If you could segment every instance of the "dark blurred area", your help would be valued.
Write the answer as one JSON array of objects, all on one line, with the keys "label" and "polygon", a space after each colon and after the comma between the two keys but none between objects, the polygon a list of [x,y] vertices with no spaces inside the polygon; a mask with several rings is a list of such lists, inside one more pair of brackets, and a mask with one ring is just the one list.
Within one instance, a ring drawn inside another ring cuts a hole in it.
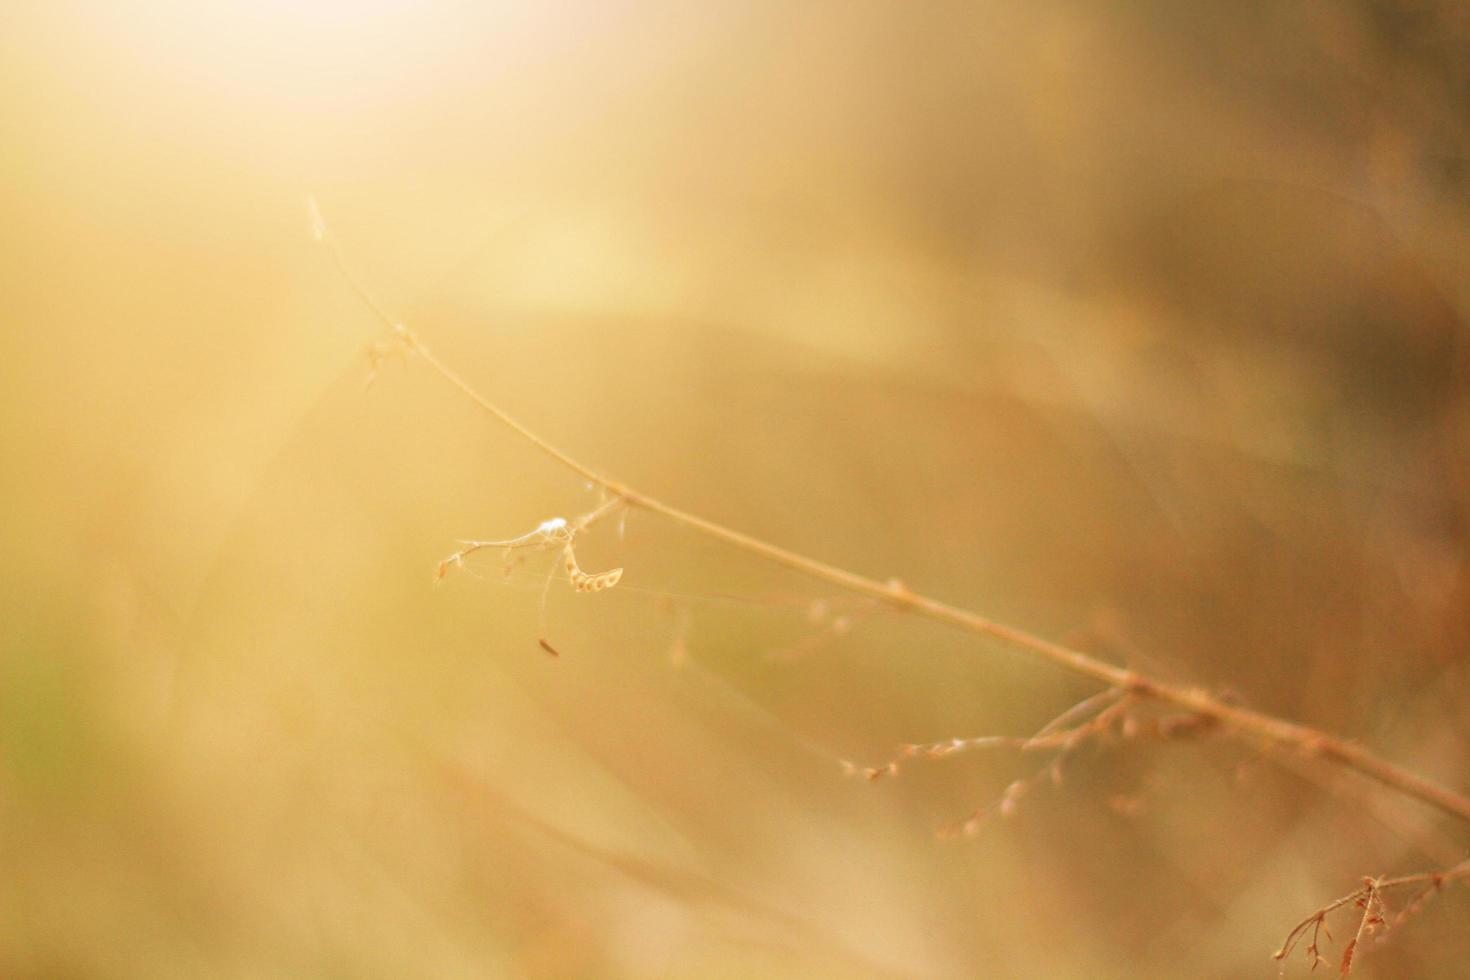
[{"label": "dark blurred area", "polygon": [[[1090,745],[1050,784],[961,840],[939,835],[1042,763],[1004,750],[906,762],[896,779],[844,779],[841,761],[880,765],[903,744],[1035,731],[1095,688],[1014,652],[856,601],[641,513],[597,524],[577,547],[586,569],[625,568],[617,589],[584,596],[553,580],[544,619],[561,657],[537,647],[548,553],[508,572],[484,554],[434,585],[434,565],[468,539],[506,539],[598,506],[598,494],[485,415],[413,357],[370,366],[363,352],[389,339],[311,237],[309,197],[371,293],[488,397],[579,458],[686,510],[1148,672],[1346,736],[1460,792],[1470,788],[1467,348],[1470,271],[1470,12],[1455,3],[800,4],[13,3],[0,12],[0,550],[0,975],[7,976],[1274,977],[1270,954],[1296,921],[1371,875],[1438,869],[1466,857],[1466,829],[1351,776],[1230,739]],[[1451,888],[1355,965],[1355,977],[1456,976],[1469,952],[1464,891]]]}]

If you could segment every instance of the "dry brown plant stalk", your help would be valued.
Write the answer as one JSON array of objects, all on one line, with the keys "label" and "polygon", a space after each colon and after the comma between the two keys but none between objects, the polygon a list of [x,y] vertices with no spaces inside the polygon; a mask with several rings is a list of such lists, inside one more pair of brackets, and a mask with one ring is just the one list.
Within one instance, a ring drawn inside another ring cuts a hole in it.
[{"label": "dry brown plant stalk", "polygon": [[[1010,749],[1023,753],[1051,754],[1049,761],[1031,776],[1012,781],[996,801],[939,830],[942,837],[974,836],[988,817],[997,812],[1003,819],[1014,815],[1022,798],[1040,783],[1062,786],[1064,765],[1084,746],[1102,743],[1151,741],[1170,742],[1207,735],[1219,728],[1214,720],[1198,714],[1174,713],[1146,718],[1140,713],[1146,702],[1121,688],[1110,688],[1079,701],[1030,737],[991,735],[903,745],[898,756],[879,766],[861,766],[843,759],[841,763],[844,774],[871,782],[898,776],[908,760],[931,761],[976,750]],[[1118,797],[1109,803],[1124,813],[1136,812],[1137,801]]]},{"label": "dry brown plant stalk", "polygon": [[[1043,781],[1055,786],[1061,786],[1064,765],[1083,745],[1106,739],[1117,730],[1137,702],[1133,696],[1118,689],[1110,689],[1078,703],[1046,726],[1034,736],[1014,746],[1024,752],[1051,750],[1056,753],[1049,762],[1029,777],[1015,780],[1008,784],[998,800],[978,809],[940,831],[942,837],[973,836],[979,832],[987,817],[996,812],[1004,819],[1014,815],[1022,799]],[[944,742],[934,745],[905,747],[908,754],[937,758],[962,749],[945,746]],[[987,739],[977,739],[970,742],[984,744]],[[1079,722],[1067,728],[1074,720]]]},{"label": "dry brown plant stalk", "polygon": [[[1321,955],[1321,937],[1332,938],[1326,920],[1333,912],[1350,905],[1362,909],[1356,933],[1346,946],[1339,965],[1340,976],[1348,976],[1366,941],[1375,934],[1384,934],[1420,911],[1447,883],[1470,878],[1470,859],[1443,871],[1418,873],[1394,878],[1364,878],[1362,887],[1327,904],[1295,925],[1273,958],[1284,961],[1306,938],[1305,953],[1313,968],[1327,960]],[[1417,885],[1424,887],[1390,922],[1382,893]]]},{"label": "dry brown plant stalk", "polygon": [[[896,610],[916,614],[1021,651],[1124,693],[1129,700],[1167,704],[1240,738],[1293,749],[1308,758],[1324,760],[1366,776],[1391,790],[1470,824],[1470,797],[1409,771],[1350,740],[1237,704],[1202,687],[1164,682],[913,590],[896,577],[881,581],[787,549],[678,508],[587,465],[533,431],[497,405],[433,353],[414,333],[390,314],[353,275],[313,200],[309,205],[313,238],[325,244],[340,274],[365,305],[391,333],[390,345],[375,345],[370,359],[375,366],[391,348],[415,355],[477,407],[567,469],[604,491],[613,502],[654,513],[672,522],[777,565],[880,602]],[[1411,883],[1467,876],[1470,866],[1462,865],[1448,871],[1380,881],[1374,892]],[[1330,911],[1363,894],[1362,890],[1306,919],[1298,930],[1309,929]]]},{"label": "dry brown plant stalk", "polygon": [[[901,761],[918,758],[935,760],[958,753],[991,748],[1012,748],[1023,752],[1052,751],[1068,753],[1085,741],[1102,733],[1126,710],[1128,698],[1121,689],[1111,688],[1080,701],[1050,722],[1034,735],[1027,737],[992,735],[964,738],[954,738],[932,743],[912,743],[901,746],[899,757],[881,765],[864,767],[843,760],[843,771],[850,776],[859,776],[871,782],[887,776],[897,776]],[[1095,711],[1099,712],[1090,721],[1080,721]]]},{"label": "dry brown plant stalk", "polygon": [[1157,700],[1214,720],[1240,736],[1261,738],[1354,769],[1390,788],[1470,823],[1470,798],[1413,773],[1352,742],[1307,726],[1225,702],[1204,688],[1163,683],[972,612],[913,591],[897,578],[879,581],[800,554],[678,509],[585,465],[536,435],[487,399],[438,358],[407,328],[388,319],[390,326],[404,336],[415,354],[479,407],[575,473],[623,500],[628,506],[644,509],[733,547],[811,577],[887,602],[898,610],[911,612],[1017,648],[1111,687],[1121,688],[1140,698]]}]

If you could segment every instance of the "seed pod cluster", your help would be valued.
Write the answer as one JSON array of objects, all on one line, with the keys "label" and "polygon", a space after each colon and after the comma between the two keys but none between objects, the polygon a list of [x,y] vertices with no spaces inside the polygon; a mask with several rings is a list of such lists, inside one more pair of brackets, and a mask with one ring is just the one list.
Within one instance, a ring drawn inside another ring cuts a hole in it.
[{"label": "seed pod cluster", "polygon": [[620,580],[623,571],[621,567],[597,574],[590,574],[583,571],[577,563],[572,545],[570,540],[565,546],[563,551],[566,569],[572,586],[577,592],[598,592],[616,585]]}]

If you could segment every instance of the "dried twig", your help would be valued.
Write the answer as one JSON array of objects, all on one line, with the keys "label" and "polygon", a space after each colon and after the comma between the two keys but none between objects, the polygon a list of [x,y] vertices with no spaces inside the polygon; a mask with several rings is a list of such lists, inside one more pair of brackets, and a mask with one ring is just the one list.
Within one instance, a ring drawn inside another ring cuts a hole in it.
[{"label": "dried twig", "polygon": [[897,579],[880,581],[786,549],[669,505],[581,462],[509,415],[441,360],[413,333],[397,321],[355,280],[313,202],[313,235],[325,244],[345,279],[374,315],[413,353],[478,407],[563,466],[632,507],[640,508],[772,563],[883,602],[899,610],[911,612],[1018,649],[1138,698],[1174,705],[1189,715],[1209,719],[1242,737],[1293,747],[1301,752],[1357,771],[1398,792],[1470,823],[1470,798],[1388,761],[1357,744],[1310,727],[1233,704],[1203,688],[1163,682],[914,591]]},{"label": "dried twig", "polygon": [[1087,722],[1070,727],[1092,712],[1123,696],[1124,692],[1115,687],[1086,698],[1051,721],[1034,735],[1029,737],[996,735],[949,739],[931,743],[911,743],[901,746],[899,756],[880,766],[861,766],[844,761],[844,773],[874,781],[884,776],[897,775],[903,760],[918,758],[934,760],[967,751],[996,748],[1012,748],[1023,752],[1044,751],[1069,751],[1099,732],[1118,717],[1109,710]]},{"label": "dried twig", "polygon": [[1323,906],[1294,926],[1280,949],[1272,955],[1283,962],[1306,938],[1305,953],[1313,968],[1326,961],[1321,952],[1321,937],[1332,938],[1326,922],[1330,914],[1350,904],[1362,910],[1357,931],[1345,948],[1339,967],[1341,976],[1348,976],[1357,957],[1361,955],[1364,941],[1376,933],[1389,930],[1390,923],[1385,914],[1384,892],[1417,885],[1426,886],[1391,922],[1395,926],[1419,911],[1448,882],[1470,878],[1470,859],[1443,871],[1421,873],[1392,878],[1364,878],[1362,887]]},{"label": "dried twig", "polygon": [[[1054,786],[1061,786],[1064,763],[1083,745],[1105,738],[1118,728],[1136,702],[1130,695],[1117,689],[1111,689],[1080,702],[1051,722],[1032,737],[1015,746],[1022,751],[1055,751],[1053,758],[1031,776],[1010,782],[999,799],[940,830],[941,837],[972,836],[979,832],[985,820],[994,812],[1007,819],[1014,814],[1022,798],[1040,783],[1047,782]],[[911,756],[921,754],[934,759],[961,749],[938,745],[905,747]],[[1080,722],[1095,711],[1092,717]],[[984,742],[980,739],[969,742]]]}]

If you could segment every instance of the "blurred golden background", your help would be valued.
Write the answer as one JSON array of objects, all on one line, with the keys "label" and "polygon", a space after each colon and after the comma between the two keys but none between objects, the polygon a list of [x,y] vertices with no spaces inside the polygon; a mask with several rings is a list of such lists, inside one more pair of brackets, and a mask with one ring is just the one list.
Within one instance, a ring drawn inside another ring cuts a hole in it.
[{"label": "blurred golden background", "polygon": [[[866,607],[640,513],[595,527],[579,551],[586,568],[626,567],[621,586],[592,597],[553,587],[546,616],[560,659],[537,649],[540,563],[503,575],[493,556],[433,585],[433,566],[464,538],[505,538],[596,506],[597,494],[482,415],[420,363],[386,360],[369,388],[364,349],[387,338],[311,238],[305,201],[314,195],[356,273],[425,343],[499,403],[581,458],[682,507],[865,574],[886,578],[1108,657],[1357,739],[1458,790],[1467,788],[1470,486],[1465,320],[1470,284],[1470,15],[1453,2],[1160,3],[284,3],[10,3],[0,10],[0,554],[0,975],[7,977],[1264,977],[1290,924],[1368,875],[1428,870],[1465,857],[1466,830],[1331,771],[1278,766],[1231,742],[1096,747],[969,840],[935,836],[1038,765],[1003,751],[914,764],[874,785],[843,778],[839,760],[881,763],[902,743],[1034,730],[1093,689],[1051,668],[938,627]],[[1451,977],[1470,954],[1465,896],[1452,890],[1360,963],[1355,976]]]}]

